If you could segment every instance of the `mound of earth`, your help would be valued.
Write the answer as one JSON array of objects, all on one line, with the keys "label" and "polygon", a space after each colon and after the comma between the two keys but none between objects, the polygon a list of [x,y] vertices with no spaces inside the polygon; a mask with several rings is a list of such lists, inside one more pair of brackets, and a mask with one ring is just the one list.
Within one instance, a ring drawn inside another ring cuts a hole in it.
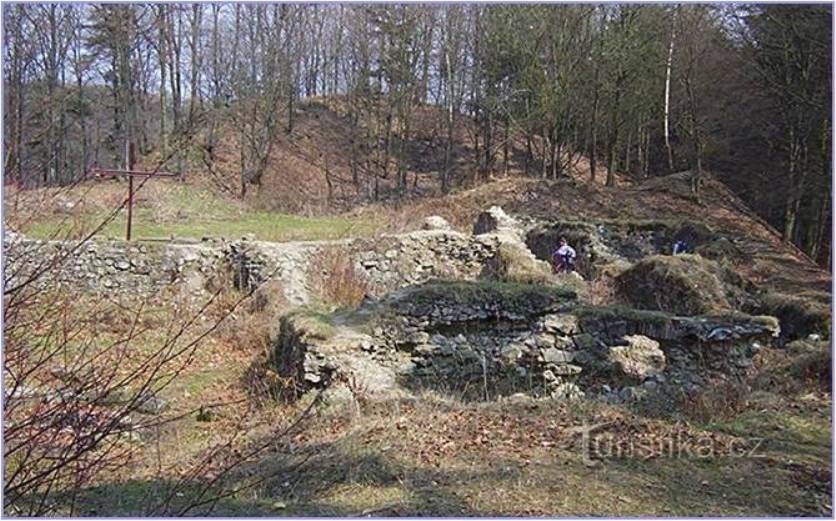
[{"label": "mound of earth", "polygon": [[830,295],[822,292],[801,292],[794,294],[775,292],[770,292],[761,297],[759,304],[752,308],[754,312],[768,314],[776,317],[781,321],[783,335],[788,338],[803,338],[813,334],[822,334],[830,331],[832,318],[831,309]]},{"label": "mound of earth", "polygon": [[744,288],[745,282],[731,270],[721,267],[718,263],[697,255],[681,255],[675,256],[655,255],[643,259],[619,275],[616,279],[618,293],[622,299],[630,305],[640,309],[657,310],[686,315],[702,314],[742,309],[749,298]]}]

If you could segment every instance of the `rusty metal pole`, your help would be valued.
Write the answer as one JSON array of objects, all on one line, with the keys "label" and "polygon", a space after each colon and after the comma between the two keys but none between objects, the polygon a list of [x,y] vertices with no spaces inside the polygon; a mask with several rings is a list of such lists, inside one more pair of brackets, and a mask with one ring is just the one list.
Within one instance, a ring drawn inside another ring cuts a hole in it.
[{"label": "rusty metal pole", "polygon": [[[129,175],[128,177],[129,185],[127,216],[126,240],[131,241],[132,214],[133,198],[133,176]],[[135,156],[135,147],[133,142],[129,141],[126,144],[126,161],[127,163],[126,168],[128,171],[132,171],[134,167],[136,159]]]}]

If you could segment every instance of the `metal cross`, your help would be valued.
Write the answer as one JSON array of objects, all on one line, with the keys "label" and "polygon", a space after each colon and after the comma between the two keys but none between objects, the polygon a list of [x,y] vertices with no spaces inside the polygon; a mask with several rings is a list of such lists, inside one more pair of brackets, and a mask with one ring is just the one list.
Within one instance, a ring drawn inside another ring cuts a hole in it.
[{"label": "metal cross", "polygon": [[133,182],[134,177],[176,177],[176,173],[167,172],[134,170],[134,167],[136,162],[135,145],[132,141],[126,142],[125,165],[125,170],[115,169],[105,169],[95,168],[91,171],[98,177],[110,177],[118,175],[122,175],[128,177],[128,194],[127,217],[126,240],[130,242],[131,238],[132,217],[133,197],[134,193]]}]

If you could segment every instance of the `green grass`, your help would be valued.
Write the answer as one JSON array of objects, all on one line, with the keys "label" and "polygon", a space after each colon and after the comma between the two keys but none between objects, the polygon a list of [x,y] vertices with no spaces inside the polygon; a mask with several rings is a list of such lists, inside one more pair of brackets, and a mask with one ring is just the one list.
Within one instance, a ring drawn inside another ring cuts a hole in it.
[{"label": "green grass", "polygon": [[311,307],[303,307],[288,314],[282,318],[283,322],[292,323],[294,328],[298,331],[304,331],[305,334],[312,337],[326,340],[332,337],[336,334],[336,329],[333,322],[333,315],[320,309]]},{"label": "green grass", "polygon": [[[270,212],[248,208],[237,201],[227,199],[195,187],[171,184],[165,190],[144,200],[134,208],[132,222],[132,237],[137,239],[148,238],[167,238],[173,235],[182,238],[196,238],[209,237],[234,239],[251,234],[255,239],[276,242],[300,240],[320,240],[372,235],[381,227],[381,223],[369,219],[351,218],[340,216],[306,217]],[[93,230],[112,213],[112,209],[91,205],[75,216],[49,214],[36,218],[27,224],[24,233],[36,238],[62,237],[68,232],[71,224],[84,230]],[[125,235],[127,212],[123,209],[115,218],[104,226],[99,236],[121,238]]]},{"label": "green grass", "polygon": [[787,411],[747,411],[729,421],[716,423],[708,427],[739,436],[764,439],[762,446],[764,454],[796,461],[827,466],[832,449],[831,445],[830,414],[828,410],[819,415],[810,413],[803,415]]},{"label": "green grass", "polygon": [[[254,236],[256,240],[279,242],[302,240],[322,240],[371,235],[379,228],[372,222],[336,216],[311,218],[257,211],[247,213],[229,218],[219,218],[208,215],[203,218],[192,216],[173,222],[155,222],[152,213],[144,209],[134,213],[132,227],[132,239],[177,237],[182,238],[199,238],[206,237],[235,239],[248,235]],[[23,232],[35,238],[49,238],[55,235],[56,230],[60,228],[61,218],[41,220],[33,223]],[[121,238],[125,235],[126,219],[123,215],[110,222],[99,232],[98,236]],[[85,226],[91,229],[105,218],[105,213],[84,216]]]}]

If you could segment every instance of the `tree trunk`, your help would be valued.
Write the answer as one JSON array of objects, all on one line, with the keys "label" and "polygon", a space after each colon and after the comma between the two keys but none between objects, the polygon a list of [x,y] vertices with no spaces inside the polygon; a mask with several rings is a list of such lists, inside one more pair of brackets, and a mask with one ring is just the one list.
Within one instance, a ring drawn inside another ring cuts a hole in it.
[{"label": "tree trunk", "polygon": [[599,73],[598,68],[596,65],[593,83],[593,102],[591,119],[590,124],[591,137],[590,142],[589,156],[590,170],[590,179],[594,182],[596,178],[597,156],[597,140],[598,122],[599,100],[599,94],[598,77]]},{"label": "tree trunk", "polygon": [[671,26],[671,34],[666,63],[665,82],[664,115],[664,137],[668,160],[669,173],[673,173],[674,169],[673,153],[670,141],[670,130],[669,126],[670,114],[670,88],[672,63],[676,34],[676,17],[678,8],[675,8],[672,15]]},{"label": "tree trunk", "polygon": [[632,136],[632,132],[628,132],[627,137],[625,149],[625,156],[623,168],[625,172],[629,173],[631,168],[631,158]]},{"label": "tree trunk", "polygon": [[790,128],[789,137],[788,179],[790,187],[788,191],[785,204],[784,223],[782,238],[784,242],[791,242],[794,236],[797,217],[797,206],[795,203],[797,187],[797,169],[800,150],[800,146],[797,140],[795,128]]},{"label": "tree trunk", "polygon": [[166,16],[165,10],[167,6],[161,5],[158,7],[159,41],[158,58],[160,66],[160,90],[159,94],[160,100],[160,144],[162,157],[166,156],[168,146],[167,135],[167,104],[166,100],[167,60],[168,50],[166,44],[167,39]]},{"label": "tree trunk", "polygon": [[503,177],[508,177],[509,169],[509,147],[510,135],[509,126],[510,126],[507,116],[504,119],[504,128],[503,151]]},{"label": "tree trunk", "polygon": [[690,69],[685,78],[686,93],[688,98],[689,111],[694,152],[695,162],[691,178],[691,191],[697,203],[700,203],[700,187],[702,180],[702,167],[703,145],[700,126],[697,114],[697,104]]},{"label": "tree trunk", "polygon": [[621,93],[621,86],[619,81],[616,87],[614,106],[612,110],[610,123],[611,127],[607,147],[607,169],[606,186],[610,187],[615,186],[615,174],[617,166],[616,148],[619,140],[619,134],[620,126],[619,117]]},{"label": "tree trunk", "polygon": [[[447,97],[447,140],[445,147],[444,165],[441,178],[441,187],[442,193],[447,193],[449,189],[449,174],[451,166],[453,140],[455,108],[454,105],[454,87],[452,61],[450,55],[449,42],[445,49],[445,58],[447,74],[446,82],[447,86],[446,99]],[[451,36],[448,33],[447,37]]]},{"label": "tree trunk", "polygon": [[189,121],[191,125],[195,120],[199,90],[201,58],[200,41],[200,29],[202,22],[202,17],[203,9],[201,4],[192,4],[191,34],[190,45],[190,59],[191,63],[190,86],[189,115]]}]

